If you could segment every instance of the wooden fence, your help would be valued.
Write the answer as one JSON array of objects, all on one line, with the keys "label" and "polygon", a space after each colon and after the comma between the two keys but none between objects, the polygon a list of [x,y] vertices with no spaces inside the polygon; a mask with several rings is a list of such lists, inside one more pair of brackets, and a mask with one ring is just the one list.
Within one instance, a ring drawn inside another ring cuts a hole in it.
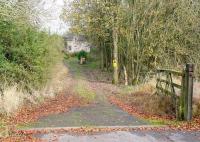
[{"label": "wooden fence", "polygon": [[[171,96],[172,98],[173,103],[176,107],[175,112],[176,110],[176,116],[178,120],[185,120],[190,121],[192,118],[192,108],[193,88],[193,79],[194,65],[192,64],[186,64],[185,69],[182,70],[184,71],[177,71],[166,69],[158,69],[157,72],[157,85],[156,83],[157,92],[158,94],[162,94]],[[175,83],[175,80],[179,80],[180,81],[179,83]]]}]

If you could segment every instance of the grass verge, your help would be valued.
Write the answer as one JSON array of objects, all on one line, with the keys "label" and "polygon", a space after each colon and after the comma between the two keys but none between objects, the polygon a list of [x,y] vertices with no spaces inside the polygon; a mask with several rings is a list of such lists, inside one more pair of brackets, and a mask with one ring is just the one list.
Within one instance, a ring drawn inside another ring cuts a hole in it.
[{"label": "grass verge", "polygon": [[89,87],[86,81],[80,80],[79,79],[75,87],[74,86],[74,90],[75,94],[76,94],[80,97],[84,99],[84,101],[88,102],[89,103],[94,101],[96,97],[95,91],[94,93]]},{"label": "grass verge", "polygon": [[200,116],[194,116],[193,120],[191,122],[181,121],[177,121],[175,117],[174,111],[174,107],[170,98],[165,96],[161,96],[155,95],[155,91],[154,87],[149,84],[145,84],[147,85],[142,85],[136,88],[132,93],[128,94],[118,94],[109,98],[110,102],[117,105],[118,106],[128,113],[141,119],[143,119],[151,124],[156,125],[165,125],[171,129],[174,130],[195,131],[199,131],[200,129]]}]

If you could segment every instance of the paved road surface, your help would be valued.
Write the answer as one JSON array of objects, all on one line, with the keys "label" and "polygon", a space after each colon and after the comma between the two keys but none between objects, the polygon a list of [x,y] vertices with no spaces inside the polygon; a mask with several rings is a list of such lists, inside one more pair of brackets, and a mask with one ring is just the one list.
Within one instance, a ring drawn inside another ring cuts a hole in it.
[{"label": "paved road surface", "polygon": [[50,142],[56,141],[61,142],[200,142],[200,132],[152,132],[154,131],[148,132],[124,132],[120,131],[118,132],[113,132],[104,134],[92,135],[78,136],[66,134],[56,134],[38,135],[37,137],[48,140]]},{"label": "paved road surface", "polygon": [[38,128],[61,127],[71,127],[104,126],[131,126],[148,125],[149,123],[137,118],[130,115],[129,114],[118,107],[114,105],[109,103],[108,98],[109,95],[113,95],[110,93],[113,91],[117,92],[117,87],[109,83],[103,83],[98,81],[94,79],[96,74],[92,75],[88,74],[89,73],[93,73],[87,67],[78,65],[76,60],[72,60],[69,64],[73,64],[69,67],[69,74],[66,78],[71,81],[70,82],[72,87],[69,89],[73,89],[77,86],[81,86],[81,90],[88,90],[88,89],[93,92],[94,95],[95,93],[95,98],[90,105],[86,107],[76,108],[72,109],[71,111],[59,114],[51,115],[39,119],[36,123],[31,126],[31,128]]},{"label": "paved road surface", "polygon": [[[78,65],[76,60],[70,63],[73,66],[70,66],[70,75],[67,77],[71,85],[71,86],[75,86],[81,82],[82,82],[82,89],[87,89],[88,85],[96,96],[94,102],[90,105],[86,107],[75,108],[68,112],[63,113],[49,116],[41,118],[34,124],[29,129],[42,128],[46,128],[69,127],[76,127],[93,126],[91,127],[100,126],[134,126],[149,125],[149,123],[137,118],[130,115],[114,105],[109,103],[107,99],[107,95],[112,95],[112,92],[117,92],[116,86],[110,84],[99,82],[98,80],[94,80],[95,76],[92,75],[92,71],[90,71],[82,66]],[[46,140],[51,142],[55,141],[62,142],[200,142],[200,132],[192,132],[164,131],[159,132],[153,131],[148,131],[126,132],[119,131],[117,132],[104,133],[93,135],[83,135],[85,136],[71,135],[66,133],[62,134],[52,134],[54,133],[35,135],[38,137]]]}]

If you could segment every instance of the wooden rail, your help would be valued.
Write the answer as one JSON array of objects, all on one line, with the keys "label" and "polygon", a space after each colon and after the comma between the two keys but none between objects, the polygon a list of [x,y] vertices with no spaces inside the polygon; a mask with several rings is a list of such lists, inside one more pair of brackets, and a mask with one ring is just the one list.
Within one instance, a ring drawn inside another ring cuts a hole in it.
[{"label": "wooden rail", "polygon": [[[176,116],[178,120],[188,120],[188,121],[192,119],[192,107],[193,87],[193,79],[194,65],[192,64],[186,64],[186,66],[184,70],[182,72],[173,70],[165,69],[158,69],[157,72],[157,82],[156,86],[157,90],[157,94],[161,94],[168,95],[172,96],[172,100],[174,104],[176,107]],[[181,77],[181,84],[174,83],[174,77]],[[180,94],[177,93],[177,90],[179,90]],[[164,79],[160,77],[165,77],[165,79]]]},{"label": "wooden rail", "polygon": [[182,76],[183,74],[183,73],[175,70],[163,69],[158,69],[157,72],[162,73],[162,72],[169,73],[179,76]]},{"label": "wooden rail", "polygon": [[179,89],[182,89],[182,85],[181,85],[171,82],[168,81],[163,79],[157,79],[157,82],[161,82],[165,83],[169,85],[170,84],[175,87]]}]

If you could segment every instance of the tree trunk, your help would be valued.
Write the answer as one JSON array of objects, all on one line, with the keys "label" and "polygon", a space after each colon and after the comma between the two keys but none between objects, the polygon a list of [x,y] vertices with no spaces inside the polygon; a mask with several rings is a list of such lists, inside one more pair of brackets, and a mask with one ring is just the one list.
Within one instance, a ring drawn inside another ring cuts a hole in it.
[{"label": "tree trunk", "polygon": [[127,71],[125,65],[123,65],[124,75],[125,84],[127,87],[128,83],[128,78]]},{"label": "tree trunk", "polygon": [[[107,52],[107,49],[105,48],[104,52],[105,51],[105,68],[106,68],[106,70],[108,71],[108,64],[110,64],[108,63],[108,52]],[[105,46],[106,47],[106,46]]]},{"label": "tree trunk", "polygon": [[104,48],[105,47],[103,47],[101,42],[99,43],[101,56],[100,69],[103,70],[104,68],[104,50],[103,52]]},{"label": "tree trunk", "polygon": [[113,75],[113,84],[118,84],[118,36],[116,28],[113,28],[113,43],[114,47],[113,52],[113,70],[114,68]]}]

